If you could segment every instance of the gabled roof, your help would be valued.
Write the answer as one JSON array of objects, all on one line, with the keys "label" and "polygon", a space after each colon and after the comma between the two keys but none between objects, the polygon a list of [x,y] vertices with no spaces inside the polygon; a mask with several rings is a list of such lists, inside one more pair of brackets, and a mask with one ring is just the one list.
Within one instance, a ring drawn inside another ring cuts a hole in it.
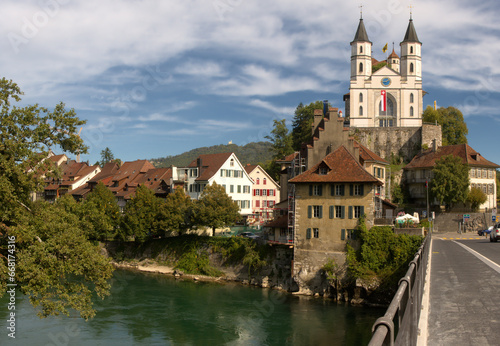
[{"label": "gabled roof", "polygon": [[355,35],[354,40],[350,43],[357,42],[370,42],[363,22],[363,19],[361,18]]},{"label": "gabled roof", "polygon": [[253,165],[247,164],[244,168],[247,174],[250,176],[250,175],[254,170],[258,168],[267,178],[271,182],[277,187],[279,187],[279,184],[271,177],[267,171],[263,169],[260,165]]},{"label": "gabled roof", "polygon": [[429,149],[415,156],[408,165],[406,165],[403,169],[433,168],[438,160],[445,156],[450,155],[461,158],[462,162],[470,166],[479,167],[500,168],[500,166],[487,160],[479,153],[473,149],[467,144],[461,144],[457,145],[441,146],[435,151]]},{"label": "gabled roof", "polygon": [[286,156],[282,159],[280,160],[276,160],[277,163],[284,163],[291,162],[298,156],[298,152],[295,152],[291,154]]},{"label": "gabled roof", "polygon": [[247,173],[248,174],[249,174],[260,165],[255,165],[247,164],[244,168]]},{"label": "gabled roof", "polygon": [[[373,183],[378,185],[382,185],[381,182],[365,170],[347,149],[344,145],[343,145],[325,157],[322,161],[303,173],[289,180],[290,183],[318,183],[322,182],[327,183],[341,182],[346,183]],[[320,169],[326,169],[326,174],[320,174]]]},{"label": "gabled roof", "polygon": [[373,152],[369,149],[358,142],[354,140],[354,146],[359,148],[359,152],[360,158],[363,162],[376,162],[382,164],[387,165],[390,163],[385,160]]},{"label": "gabled roof", "polygon": [[200,169],[199,175],[196,181],[207,181],[215,175],[226,161],[230,158],[233,153],[220,153],[218,154],[209,154],[199,155],[197,159],[193,160],[187,167],[192,168],[199,167]]},{"label": "gabled roof", "polygon": [[146,173],[148,170],[156,168],[148,161],[146,160],[138,160],[130,162],[126,162],[119,168],[117,172],[113,178],[113,181],[120,181],[124,179],[134,179],[137,175],[141,173]]},{"label": "gabled roof", "polygon": [[418,37],[415,28],[413,24],[413,20],[411,18],[403,41],[401,42],[408,42],[421,43],[418,39]]},{"label": "gabled roof", "polygon": [[399,59],[399,57],[395,52],[394,47],[392,51],[392,53],[387,57],[390,59]]}]

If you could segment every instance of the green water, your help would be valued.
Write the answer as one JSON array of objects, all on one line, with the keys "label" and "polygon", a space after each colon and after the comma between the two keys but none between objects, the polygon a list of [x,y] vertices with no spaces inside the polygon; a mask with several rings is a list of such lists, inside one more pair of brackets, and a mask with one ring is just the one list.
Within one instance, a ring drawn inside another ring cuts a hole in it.
[{"label": "green water", "polygon": [[16,302],[16,340],[9,338],[6,319],[8,318],[7,301],[4,297],[0,302],[0,318],[3,322],[0,337],[0,345],[213,345],[367,345],[371,336],[371,327],[376,319],[384,314],[384,310],[348,306],[327,300],[296,296],[272,290],[233,284],[204,283],[178,280],[168,276],[117,270],[115,274],[110,297],[96,304],[97,316],[88,323],[77,317],[62,317],[39,319],[26,298],[18,295]]}]

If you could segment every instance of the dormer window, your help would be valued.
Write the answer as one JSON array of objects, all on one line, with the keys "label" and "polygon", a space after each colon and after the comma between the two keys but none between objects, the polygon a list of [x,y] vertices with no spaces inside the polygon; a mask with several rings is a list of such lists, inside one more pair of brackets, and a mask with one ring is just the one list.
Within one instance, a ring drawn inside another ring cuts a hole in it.
[{"label": "dormer window", "polygon": [[328,168],[326,167],[320,167],[319,170],[319,175],[327,175],[328,173]]},{"label": "dormer window", "polygon": [[234,159],[231,159],[230,162],[230,167],[234,167]]}]

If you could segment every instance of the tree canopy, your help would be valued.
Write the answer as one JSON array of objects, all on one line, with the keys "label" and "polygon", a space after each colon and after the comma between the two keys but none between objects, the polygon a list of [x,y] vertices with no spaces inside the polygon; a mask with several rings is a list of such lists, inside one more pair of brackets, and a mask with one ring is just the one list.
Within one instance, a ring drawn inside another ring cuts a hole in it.
[{"label": "tree canopy", "polygon": [[467,140],[466,136],[468,133],[468,129],[461,111],[454,107],[449,107],[445,108],[441,107],[435,110],[430,106],[427,107],[423,114],[423,122],[437,123],[442,126],[442,133],[443,145],[467,144]]},{"label": "tree canopy", "polygon": [[431,191],[433,195],[440,203],[448,208],[452,208],[455,204],[460,202],[465,203],[468,197],[469,177],[469,169],[467,165],[461,161],[461,158],[451,155],[447,155],[436,161],[436,164],[433,169],[433,178],[431,182]]},{"label": "tree canopy", "polygon": [[312,138],[312,134],[311,127],[313,123],[315,109],[323,109],[323,101],[317,101],[309,104],[310,105],[305,106],[301,103],[297,106],[293,120],[292,127],[292,136],[293,148],[296,152],[301,149],[302,143],[308,143]]},{"label": "tree canopy", "polygon": [[273,130],[272,130],[270,135],[265,137],[265,138],[269,139],[272,145],[271,150],[273,154],[273,160],[280,159],[286,156],[293,153],[294,151],[292,147],[292,137],[286,125],[286,119],[280,120],[274,120]]},{"label": "tree canopy", "polygon": [[487,196],[480,188],[474,187],[473,189],[472,187],[468,195],[467,200],[470,203],[471,207],[474,211],[478,211],[479,208],[481,204],[485,203],[487,200]]},{"label": "tree canopy", "polygon": [[97,164],[102,167],[106,164],[110,162],[116,162],[120,167],[122,162],[120,159],[115,159],[114,155],[109,147],[106,147],[105,149],[101,151],[100,156],[101,156],[101,160],[96,163]]},{"label": "tree canopy", "polygon": [[[67,314],[70,308],[77,310],[83,318],[90,318],[95,314],[91,300],[94,294],[102,298],[110,293],[107,280],[111,277],[113,269],[108,259],[100,253],[100,249],[88,241],[76,216],[66,210],[75,207],[68,204],[33,203],[29,195],[43,186],[43,177],[53,166],[50,160],[46,160],[51,148],[59,147],[66,152],[75,154],[86,153],[87,148],[76,132],[77,128],[86,122],[77,117],[74,109],[66,110],[63,103],[57,104],[53,110],[38,105],[14,106],[12,102],[19,102],[23,94],[17,84],[4,78],[0,82],[0,285],[0,296],[5,293],[6,284],[15,282],[22,291],[29,296],[32,304],[39,309],[39,316]],[[15,261],[15,273],[11,268]]]}]

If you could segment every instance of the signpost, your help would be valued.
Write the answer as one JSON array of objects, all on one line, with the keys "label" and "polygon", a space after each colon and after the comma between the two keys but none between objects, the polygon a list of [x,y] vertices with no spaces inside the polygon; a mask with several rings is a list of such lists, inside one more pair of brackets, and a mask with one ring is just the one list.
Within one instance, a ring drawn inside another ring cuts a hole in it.
[{"label": "signpost", "polygon": [[463,220],[464,224],[469,218],[470,220],[470,214],[463,214]]}]

